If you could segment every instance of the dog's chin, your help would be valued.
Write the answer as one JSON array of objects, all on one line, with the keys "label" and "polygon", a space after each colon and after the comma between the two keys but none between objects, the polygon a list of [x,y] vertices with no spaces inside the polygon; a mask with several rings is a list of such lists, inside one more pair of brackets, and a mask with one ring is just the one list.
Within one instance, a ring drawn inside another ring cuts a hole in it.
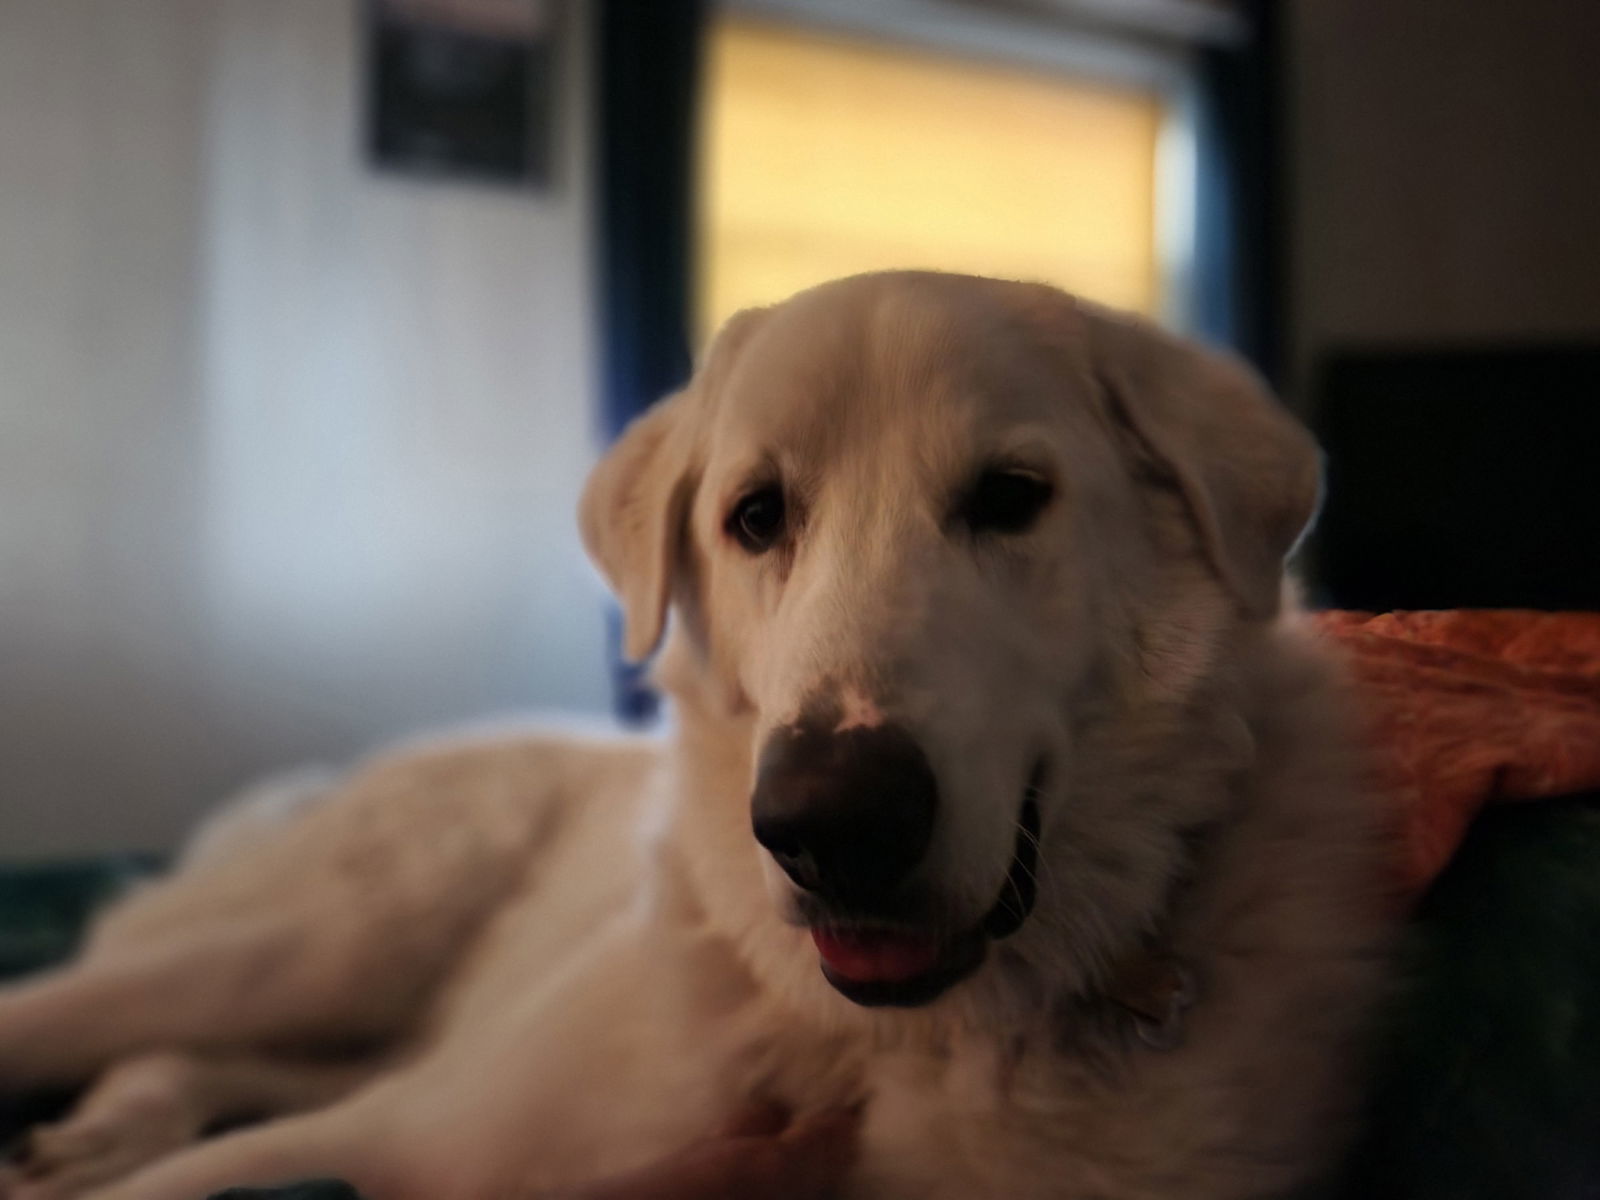
[{"label": "dog's chin", "polygon": [[996,901],[976,924],[953,933],[909,923],[830,917],[820,914],[807,920],[825,980],[843,996],[862,1007],[918,1007],[934,1002],[983,966],[990,943],[1014,935],[1030,917],[1035,901],[1039,818],[1036,804],[1030,797],[1022,806],[1012,860]]}]

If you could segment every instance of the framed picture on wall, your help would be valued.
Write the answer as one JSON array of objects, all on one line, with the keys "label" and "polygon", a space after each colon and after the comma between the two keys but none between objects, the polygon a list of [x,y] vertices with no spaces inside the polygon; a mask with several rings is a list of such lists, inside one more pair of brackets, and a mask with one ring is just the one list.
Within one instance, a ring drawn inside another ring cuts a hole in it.
[{"label": "framed picture on wall", "polygon": [[471,180],[538,189],[549,186],[552,176],[554,36],[558,5],[554,0],[368,0],[365,7],[366,85],[365,143],[370,161],[379,169],[432,178]]}]

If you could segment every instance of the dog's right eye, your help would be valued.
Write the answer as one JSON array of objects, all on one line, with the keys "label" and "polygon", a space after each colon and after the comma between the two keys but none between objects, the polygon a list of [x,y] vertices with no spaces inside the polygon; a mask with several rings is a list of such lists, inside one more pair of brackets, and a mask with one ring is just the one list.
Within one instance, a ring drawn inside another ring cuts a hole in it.
[{"label": "dog's right eye", "polygon": [[785,529],[786,507],[783,492],[777,485],[767,485],[747,493],[736,503],[725,524],[726,531],[750,554],[760,554],[770,549],[781,537]]},{"label": "dog's right eye", "polygon": [[1033,524],[1052,497],[1053,490],[1049,482],[1030,472],[1009,468],[993,468],[984,471],[960,503],[958,515],[974,533],[1012,534],[1024,532]]}]

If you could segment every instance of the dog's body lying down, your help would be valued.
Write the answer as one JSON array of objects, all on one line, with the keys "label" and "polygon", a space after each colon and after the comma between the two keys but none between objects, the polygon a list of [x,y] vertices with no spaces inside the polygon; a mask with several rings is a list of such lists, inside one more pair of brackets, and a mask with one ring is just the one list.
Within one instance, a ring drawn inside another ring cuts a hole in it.
[{"label": "dog's body lying down", "polygon": [[[0,1084],[103,1078],[65,1125],[42,1133],[13,1197],[191,1200],[223,1186],[340,1174],[382,1200],[524,1196],[651,1161],[710,1131],[753,1095],[807,1110],[864,1100],[860,1156],[845,1190],[854,1197],[1248,1197],[1283,1194],[1315,1172],[1341,1135],[1381,941],[1371,813],[1347,749],[1333,681],[1282,605],[1281,563],[1315,507],[1318,465],[1308,438],[1236,365],[1040,286],[898,272],[837,282],[729,323],[690,387],[637,422],[591,478],[582,516],[588,545],[623,600],[632,655],[648,655],[676,612],[658,674],[676,702],[671,743],[520,739],[455,743],[380,760],[275,824],[220,838],[193,864],[109,914],[78,964],[0,995]],[[201,1125],[248,1112],[277,1119],[190,1146]]]}]

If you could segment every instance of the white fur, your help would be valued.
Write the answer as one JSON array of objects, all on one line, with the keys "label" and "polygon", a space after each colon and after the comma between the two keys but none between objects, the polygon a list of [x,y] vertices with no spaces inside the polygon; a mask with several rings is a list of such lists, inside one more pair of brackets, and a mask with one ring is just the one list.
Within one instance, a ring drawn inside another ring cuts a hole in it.
[{"label": "white fur", "polygon": [[[675,614],[658,673],[676,702],[669,743],[514,736],[453,741],[376,760],[279,822],[228,838],[108,915],[77,964],[0,993],[0,1081],[71,1081],[154,1055],[179,1055],[183,1070],[139,1068],[140,1088],[106,1087],[94,1117],[102,1149],[9,1186],[12,1199],[187,1200],[223,1186],[337,1173],[381,1200],[465,1200],[575,1182],[646,1163],[708,1132],[753,1094],[807,1109],[866,1099],[862,1154],[846,1188],[851,1197],[1248,1197],[1284,1191],[1318,1169],[1344,1129],[1353,1056],[1381,945],[1369,812],[1346,748],[1335,683],[1291,613],[1275,612],[1283,557],[1316,503],[1315,455],[1304,436],[1240,368],[1149,329],[1034,286],[910,273],[849,279],[733,321],[690,388],[639,422],[593,477],[582,517],[591,549],[625,601],[634,651],[647,653]],[[768,733],[818,701],[835,705],[840,729],[896,721],[924,746],[940,786],[940,820],[918,878],[952,928],[975,923],[1003,884],[1032,768],[1044,761],[1038,907],[975,975],[923,1009],[858,1009],[825,983],[787,885],[752,840],[748,805],[756,754]],[[166,1079],[163,1102],[241,1106],[239,1055],[260,1055],[261,1102],[283,1116],[171,1154],[171,1136],[141,1140],[122,1096]],[[952,496],[997,457],[1048,473],[1057,493],[1035,528],[1010,538],[977,538],[951,525]],[[1114,999],[1119,968],[1155,943],[1194,971],[1201,988],[1176,1049],[1152,1050]],[[752,557],[722,533],[730,503],[756,478],[781,478],[792,499],[795,532],[783,550]]]}]

